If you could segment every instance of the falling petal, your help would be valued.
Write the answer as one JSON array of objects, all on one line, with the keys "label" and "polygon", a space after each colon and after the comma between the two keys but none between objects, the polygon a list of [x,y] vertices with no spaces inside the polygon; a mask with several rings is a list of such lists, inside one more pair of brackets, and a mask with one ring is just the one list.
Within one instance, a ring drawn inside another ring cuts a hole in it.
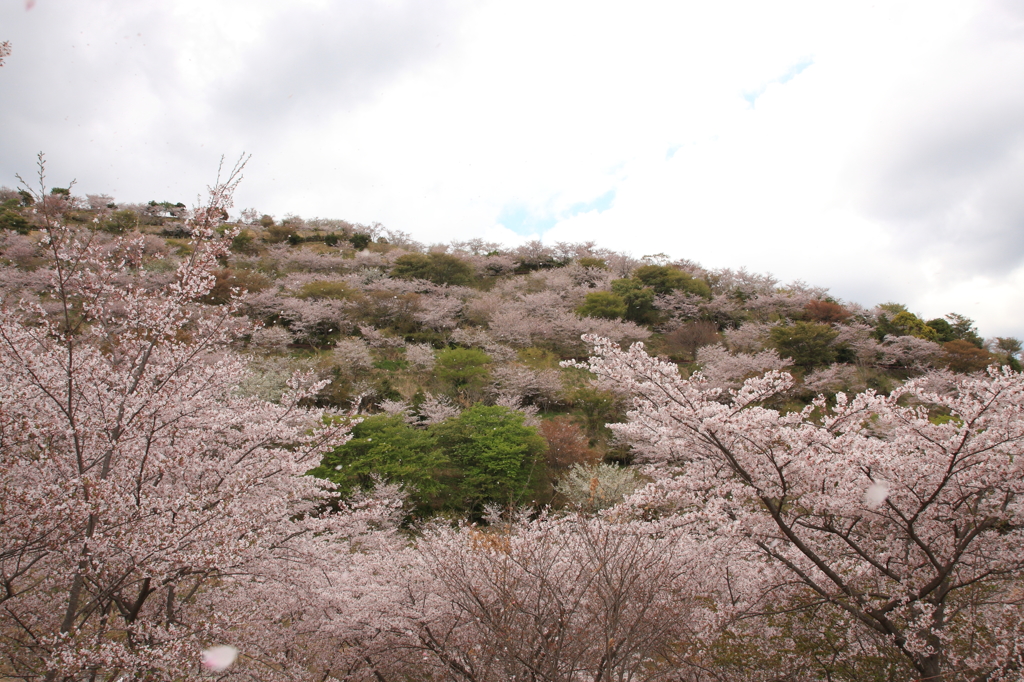
[{"label": "falling petal", "polygon": [[889,495],[889,490],[888,485],[883,482],[875,482],[867,488],[864,497],[865,504],[872,510],[877,509],[885,503]]},{"label": "falling petal", "polygon": [[202,652],[202,668],[217,672],[225,670],[235,662],[238,652],[237,648],[226,645],[210,647]]}]

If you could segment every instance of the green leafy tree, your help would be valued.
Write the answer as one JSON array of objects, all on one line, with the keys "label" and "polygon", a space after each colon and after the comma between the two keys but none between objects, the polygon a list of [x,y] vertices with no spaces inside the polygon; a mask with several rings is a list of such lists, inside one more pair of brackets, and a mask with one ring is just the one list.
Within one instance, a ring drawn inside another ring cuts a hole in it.
[{"label": "green leafy tree", "polygon": [[127,210],[116,211],[111,215],[110,219],[103,224],[103,229],[108,232],[115,234],[121,234],[135,230],[139,223],[139,216],[135,211]]},{"label": "green leafy tree", "polygon": [[669,266],[647,265],[636,268],[632,277],[643,285],[652,288],[656,294],[661,295],[669,294],[673,291],[682,291],[705,298],[710,299],[712,295],[709,285],[705,281],[698,279],[683,271]]},{"label": "green leafy tree", "polygon": [[660,315],[654,305],[655,293],[654,289],[644,286],[642,282],[635,278],[614,280],[611,284],[612,292],[623,300],[626,306],[626,311],[622,318],[640,324],[655,324],[659,321]]},{"label": "green leafy tree", "polygon": [[799,321],[787,326],[779,326],[772,329],[770,336],[772,343],[781,356],[792,359],[795,364],[806,369],[831,363],[835,358],[835,351],[831,344],[839,333],[830,326]]},{"label": "green leafy tree", "polygon": [[357,489],[368,490],[373,488],[377,477],[396,483],[404,484],[411,503],[421,512],[438,507],[443,499],[450,496],[451,477],[448,472],[450,462],[436,446],[434,438],[426,431],[411,427],[399,416],[376,415],[363,420],[352,429],[352,439],[326,454],[320,465],[308,474],[337,483],[341,494],[348,495]]},{"label": "green leafy tree", "polygon": [[1022,344],[1020,340],[1013,337],[997,337],[995,340],[995,351],[999,360],[1016,371],[1022,371],[1021,363],[1018,357],[1022,349]]},{"label": "green leafy tree", "polygon": [[921,319],[898,304],[888,304],[879,307],[885,311],[879,317],[874,334],[877,339],[881,340],[886,336],[912,336],[936,342],[940,341],[939,332]]},{"label": "green leafy tree", "polygon": [[426,280],[438,285],[467,285],[472,282],[474,271],[471,265],[455,256],[441,253],[420,254],[410,253],[397,258],[390,274],[398,279],[419,279]]},{"label": "green leafy tree", "polygon": [[295,234],[295,229],[287,225],[282,224],[278,225],[274,224],[271,218],[270,224],[266,228],[264,240],[269,243],[282,243],[291,239]]},{"label": "green leafy tree", "polygon": [[437,355],[435,365],[435,377],[448,384],[454,392],[464,397],[474,396],[485,384],[489,376],[489,365],[492,359],[483,351],[478,349],[461,347],[442,350]]},{"label": "green leafy tree", "polygon": [[588,268],[607,269],[607,262],[605,259],[594,257],[582,257],[577,260],[577,264],[583,267]]},{"label": "green leafy tree", "polygon": [[28,234],[32,228],[31,223],[16,210],[19,202],[15,198],[5,202],[0,209],[0,230],[8,230],[17,232],[20,234]]},{"label": "green leafy tree", "polygon": [[623,297],[611,292],[600,291],[587,294],[583,304],[578,307],[576,313],[582,317],[587,317],[609,319],[620,319],[626,314],[627,306]]},{"label": "green leafy tree", "polygon": [[605,440],[612,435],[606,424],[624,421],[626,408],[621,399],[616,396],[613,392],[595,387],[588,383],[572,389],[565,397],[575,413],[579,415],[591,444],[595,444],[599,441]]},{"label": "green leafy tree", "polygon": [[936,331],[938,342],[945,343],[956,340],[963,340],[980,349],[984,346],[983,340],[977,332],[974,321],[962,315],[955,313],[951,313],[942,318],[937,318],[926,322],[928,326]]},{"label": "green leafy tree", "polygon": [[1020,354],[1022,350],[1022,343],[1019,339],[1012,337],[996,337],[996,347],[1002,352],[1012,357],[1014,357]]},{"label": "green leafy tree", "polygon": [[517,504],[527,501],[531,496],[531,492],[541,479],[546,444],[535,428],[525,425],[523,413],[500,406],[477,405],[466,410],[459,416],[436,425],[429,430],[445,457],[450,460],[458,480],[460,507],[478,513],[486,503]]},{"label": "green leafy tree", "polygon": [[256,244],[255,236],[253,232],[249,230],[241,230],[232,240],[230,246],[230,250],[236,253],[249,255],[257,253],[259,250]]},{"label": "green leafy tree", "polygon": [[373,241],[369,234],[362,233],[354,233],[347,239],[357,251],[361,251],[367,248],[367,246]]}]

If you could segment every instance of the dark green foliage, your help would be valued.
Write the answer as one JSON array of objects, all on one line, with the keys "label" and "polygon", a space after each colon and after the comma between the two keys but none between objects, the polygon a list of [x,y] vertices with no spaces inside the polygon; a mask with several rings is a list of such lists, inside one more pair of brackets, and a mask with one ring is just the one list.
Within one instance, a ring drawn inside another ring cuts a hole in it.
[{"label": "dark green foliage", "polygon": [[366,249],[368,245],[373,241],[369,234],[362,233],[354,233],[347,239],[357,251],[360,251]]},{"label": "dark green foliage", "polygon": [[995,346],[994,351],[998,360],[1015,371],[1023,371],[1020,361],[1017,356],[1021,354],[1022,344],[1020,340],[1013,337],[997,337],[995,340]]},{"label": "dark green foliage", "polygon": [[798,366],[807,369],[832,363],[835,359],[835,351],[831,345],[839,332],[826,325],[798,321],[790,325],[774,327],[771,332],[771,341],[782,357],[790,358]]},{"label": "dark green foliage", "polygon": [[885,336],[912,336],[933,341],[939,341],[939,333],[915,315],[905,310],[897,310],[897,303],[879,307],[892,313],[891,317],[885,313],[880,315],[874,334],[878,340],[882,340]]},{"label": "dark green foliage", "polygon": [[304,284],[296,295],[297,298],[304,299],[332,299],[343,300],[352,299],[358,297],[358,292],[354,290],[344,282],[336,281],[315,280],[315,281]]},{"label": "dark green foliage", "polygon": [[[655,307],[655,296],[681,291],[709,299],[712,295],[708,283],[678,269],[667,266],[648,265],[637,268],[631,278],[614,280],[611,284],[611,292],[596,292],[588,295],[585,303],[576,310],[582,316],[616,319],[620,318],[644,325],[654,325],[660,323],[664,318]],[[620,312],[623,305],[625,310]]]},{"label": "dark green foliage", "polygon": [[324,238],[324,243],[328,246],[335,246],[339,243],[340,239],[338,235],[334,233],[330,233],[332,234],[327,234]]},{"label": "dark green foliage", "polygon": [[949,313],[944,319],[938,318],[928,321],[927,326],[935,330],[938,342],[945,343],[956,340],[966,341],[980,349],[984,346],[983,340],[977,332],[973,320],[956,313]]},{"label": "dark green foliage", "polygon": [[588,384],[585,384],[574,389],[567,394],[567,400],[575,412],[579,415],[591,445],[596,445],[599,441],[606,440],[611,436],[611,431],[607,428],[607,424],[624,421],[625,417],[625,407],[622,400],[609,391],[600,389]]},{"label": "dark green foliage", "polygon": [[607,269],[607,263],[605,259],[593,257],[582,257],[577,260],[577,264],[583,267],[590,268]]},{"label": "dark green foliage", "polygon": [[30,206],[35,203],[35,199],[29,191],[22,189],[16,191],[20,198],[21,204],[24,206]]},{"label": "dark green foliage", "polygon": [[944,343],[955,339],[952,326],[949,322],[941,318],[937,318],[926,322],[927,325],[936,331],[937,335],[937,341]]},{"label": "dark green foliage", "polygon": [[232,239],[230,247],[231,251],[242,254],[253,254],[258,252],[254,234],[248,230],[243,230]]},{"label": "dark green foliage", "polygon": [[105,231],[115,234],[122,234],[136,229],[139,222],[139,218],[138,214],[130,210],[121,210],[113,213],[108,221],[104,222],[102,226]]},{"label": "dark green foliage", "polygon": [[449,348],[438,352],[435,367],[435,377],[446,383],[457,393],[464,395],[469,395],[482,388],[489,375],[488,366],[492,359],[483,351],[473,348]]},{"label": "dark green foliage", "polygon": [[[151,200],[148,204],[150,207],[155,208],[159,207],[174,217],[180,216],[185,208],[185,204],[180,202],[172,203],[167,201],[157,202],[155,200]],[[228,218],[225,215],[225,220]]]},{"label": "dark green foliage", "polygon": [[426,431],[410,427],[401,417],[379,415],[366,418],[352,429],[352,439],[325,455],[320,466],[308,472],[314,476],[330,480],[338,484],[343,495],[349,494],[357,488],[367,490],[373,487],[376,477],[407,486],[411,501],[419,510],[438,505],[437,497],[450,493],[451,480],[446,480],[447,458],[436,446],[434,438]]},{"label": "dark green foliage", "polygon": [[0,210],[0,229],[14,231],[20,234],[28,234],[32,228],[31,223],[19,213],[11,207],[7,207],[5,201],[5,207]]},{"label": "dark green foliage", "polygon": [[638,279],[618,279],[611,282],[612,292],[623,300],[626,306],[626,311],[622,318],[640,324],[656,324],[659,320],[659,314],[654,305],[655,291],[643,285]]},{"label": "dark green foliage", "polygon": [[52,187],[50,193],[52,195],[58,195],[68,197],[70,197],[70,188]]},{"label": "dark green foliage", "polygon": [[486,503],[521,504],[529,500],[531,489],[541,473],[545,442],[535,429],[524,424],[524,414],[504,407],[476,405],[457,416],[433,427],[430,432],[436,439],[437,445],[451,462],[457,477],[457,485],[462,509],[477,511]]},{"label": "dark green foliage", "polygon": [[424,430],[412,427],[399,416],[379,415],[367,418],[353,428],[351,440],[325,455],[320,466],[310,471],[312,475],[338,483],[344,496],[358,488],[369,489],[375,484],[375,477],[408,486],[411,501],[420,515],[443,510],[476,513],[487,503],[522,503],[528,501],[541,472],[546,443],[535,428],[524,425],[524,414],[503,407],[475,405],[458,416]]},{"label": "dark green foliage", "polygon": [[633,272],[633,277],[645,286],[652,288],[656,294],[664,295],[678,290],[708,299],[713,296],[707,282],[695,278],[688,273],[669,266],[646,265],[638,268]]},{"label": "dark green foliage", "polygon": [[624,299],[615,293],[600,291],[587,294],[584,303],[577,308],[576,313],[582,317],[588,317],[610,319],[621,319],[626,313],[627,307]]},{"label": "dark green foliage", "polygon": [[410,280],[415,279],[426,280],[439,285],[469,285],[473,278],[473,267],[455,256],[441,253],[420,254],[411,253],[402,256],[397,259],[391,273],[393,277]]},{"label": "dark green foliage", "polygon": [[[281,243],[289,240],[293,235],[295,230],[286,225],[274,225],[271,219],[270,225],[266,227],[266,235],[265,240],[269,243]],[[269,216],[264,217],[269,219]]]}]

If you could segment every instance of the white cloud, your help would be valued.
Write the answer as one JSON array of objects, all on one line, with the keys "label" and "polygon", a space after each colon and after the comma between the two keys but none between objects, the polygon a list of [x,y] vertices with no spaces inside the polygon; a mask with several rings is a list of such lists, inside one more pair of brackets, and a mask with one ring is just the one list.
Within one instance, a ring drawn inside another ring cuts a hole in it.
[{"label": "white cloud", "polygon": [[69,5],[41,0],[32,12],[5,6],[0,18],[16,50],[0,74],[0,85],[15,104],[0,111],[0,174],[28,171],[37,148],[49,151],[54,179],[77,175],[85,191],[108,191],[126,199],[187,199],[208,182],[220,153],[254,152],[238,202],[280,215],[289,212],[385,223],[424,241],[480,237],[513,243],[528,238],[499,223],[513,208],[552,226],[545,240],[589,240],[637,254],[666,252],[717,267],[746,267],[831,287],[835,294],[867,304],[896,299],[932,318],[954,309],[978,320],[985,334],[1024,334],[1021,276],[1024,160],[1024,17],[1011,3],[908,0],[888,3],[752,2],[609,3],[530,0],[438,3],[390,2],[254,2],[143,4],[123,0]]}]

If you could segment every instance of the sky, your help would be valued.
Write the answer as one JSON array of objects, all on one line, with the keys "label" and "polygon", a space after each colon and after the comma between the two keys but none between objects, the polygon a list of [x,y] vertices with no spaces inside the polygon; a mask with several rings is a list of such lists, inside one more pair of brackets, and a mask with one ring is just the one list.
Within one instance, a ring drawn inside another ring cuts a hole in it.
[{"label": "sky", "polygon": [[732,1],[468,0],[174,0],[0,0],[0,35],[14,50],[0,70],[0,185],[16,186],[15,173],[32,174],[37,152],[45,151],[50,183],[61,187],[76,178],[75,194],[108,193],[123,201],[194,201],[214,179],[219,158],[252,154],[235,205],[273,215],[336,218],[402,230],[425,243],[477,238],[505,243],[587,241],[639,257],[662,253],[713,268],[741,268],[828,288],[834,297],[868,306],[895,300],[928,319],[955,311],[976,320],[983,336],[1024,336],[1024,2],[989,0]]}]

